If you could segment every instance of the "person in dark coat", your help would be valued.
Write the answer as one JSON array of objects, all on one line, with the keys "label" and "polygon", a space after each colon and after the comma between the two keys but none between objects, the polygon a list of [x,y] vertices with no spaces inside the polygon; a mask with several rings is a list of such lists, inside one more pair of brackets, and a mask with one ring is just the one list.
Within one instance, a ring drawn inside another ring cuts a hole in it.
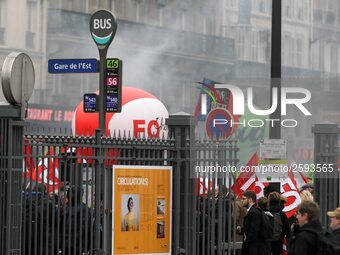
[{"label": "person in dark coat", "polygon": [[[232,203],[232,201],[227,189],[225,186],[221,186],[216,188],[217,192],[215,195],[215,239],[216,245],[219,245],[218,241],[220,240],[223,242],[228,242],[229,217],[229,208]],[[231,222],[233,222],[233,217],[231,213],[230,219],[231,217]],[[231,228],[231,230],[231,235],[233,232]],[[220,233],[220,227],[222,231]],[[232,224],[229,226],[232,227]]]},{"label": "person in dark coat", "polygon": [[288,244],[288,255],[317,255],[319,251],[318,250],[318,238],[316,233],[323,231],[321,224],[319,220],[319,216],[320,212],[319,207],[315,202],[311,201],[304,201],[298,206],[297,211],[296,219],[299,227],[295,232],[291,238]]},{"label": "person in dark coat", "polygon": [[279,239],[280,240],[272,241],[271,244],[271,249],[272,255],[281,255],[283,252],[283,245],[284,237],[290,234],[290,224],[287,217],[283,212],[281,195],[277,192],[273,192],[269,194],[268,199],[268,203],[269,211],[273,216],[274,217],[279,216],[281,220],[282,226],[281,235]]},{"label": "person in dark coat", "polygon": [[[236,199],[236,207],[233,208],[233,214],[235,218],[236,224],[236,228],[241,228],[241,230],[244,226],[244,218],[247,212],[247,210],[242,204],[241,197],[234,196],[232,200]],[[241,242],[243,241],[243,237],[241,235],[237,234],[236,237],[236,242]],[[242,250],[241,249],[237,249],[236,251],[236,255],[240,255],[242,254]],[[234,204],[234,201],[233,202]]]},{"label": "person in dark coat", "polygon": [[243,240],[242,251],[242,255],[266,255],[270,254],[269,246],[268,242],[264,240],[261,233],[262,229],[261,230],[262,224],[262,210],[255,205],[256,199],[256,195],[254,191],[248,191],[244,192],[242,196],[242,202],[243,206],[247,208],[247,213],[244,219],[244,227],[241,232],[242,232],[244,236]]},{"label": "person in dark coat", "polygon": [[68,205],[66,211],[64,215],[65,225],[65,230],[63,233],[65,240],[65,253],[66,255],[87,253],[90,249],[91,245],[90,245],[92,237],[91,236],[91,228],[92,218],[91,209],[87,207],[87,205],[82,202],[82,187],[76,187],[74,186],[69,189],[68,194]]},{"label": "person in dark coat", "polygon": [[274,187],[273,186],[269,184],[268,186],[264,187],[263,191],[264,197],[268,199],[270,193],[274,192],[276,191]]},{"label": "person in dark coat", "polygon": [[23,229],[23,235],[24,245],[23,249],[25,254],[29,254],[29,253],[37,255],[44,254],[50,254],[52,255],[57,254],[57,247],[52,245],[52,238],[55,238],[57,235],[53,214],[55,217],[55,209],[52,204],[43,185],[39,183],[34,188],[23,193],[24,196],[23,201],[23,222],[24,220]]},{"label": "person in dark coat", "polygon": [[333,211],[331,211],[327,212],[327,214],[330,218],[330,228],[331,230],[335,241],[340,244],[340,206]]}]

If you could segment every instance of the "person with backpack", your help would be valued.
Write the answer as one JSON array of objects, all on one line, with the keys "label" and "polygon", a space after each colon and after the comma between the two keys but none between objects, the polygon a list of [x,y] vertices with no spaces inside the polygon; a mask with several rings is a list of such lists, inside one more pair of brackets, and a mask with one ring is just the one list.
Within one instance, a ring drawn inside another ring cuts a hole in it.
[{"label": "person with backpack", "polygon": [[269,194],[268,199],[268,204],[269,212],[272,214],[273,218],[273,234],[271,240],[271,251],[272,255],[281,255],[283,252],[283,245],[284,237],[288,235],[290,232],[290,225],[287,217],[284,212],[283,214],[281,202],[282,201],[281,196],[278,192],[273,192]]},{"label": "person with backpack", "polygon": [[270,255],[269,243],[266,239],[265,235],[267,232],[265,226],[268,226],[269,221],[267,217],[264,213],[260,208],[256,206],[256,192],[248,190],[244,192],[242,196],[242,205],[247,208],[247,213],[244,219],[244,227],[241,231],[243,235],[242,255]]},{"label": "person with backpack", "polygon": [[319,207],[315,202],[311,201],[304,201],[297,207],[297,213],[296,218],[298,226],[299,226],[289,241],[288,246],[288,255],[319,255],[320,248],[320,244],[319,240],[320,234],[323,232],[321,224],[319,220],[320,211]]},{"label": "person with backpack", "polygon": [[340,206],[333,211],[331,211],[327,212],[327,214],[330,218],[330,228],[332,232],[334,241],[340,245]]}]

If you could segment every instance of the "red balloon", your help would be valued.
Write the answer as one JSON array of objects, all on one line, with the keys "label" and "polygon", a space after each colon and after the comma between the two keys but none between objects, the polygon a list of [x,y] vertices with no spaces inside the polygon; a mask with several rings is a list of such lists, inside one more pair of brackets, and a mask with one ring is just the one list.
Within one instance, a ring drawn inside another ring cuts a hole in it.
[{"label": "red balloon", "polygon": [[[156,138],[164,134],[161,128],[164,124],[165,120],[169,116],[168,112],[162,102],[153,95],[141,89],[122,86],[122,113],[106,113],[106,135],[113,134],[115,131],[117,136],[120,131],[122,136],[124,131],[128,134],[136,136],[140,135],[152,138]],[[72,124],[73,133],[76,135],[93,135],[98,126],[99,113],[85,113],[83,109],[83,100],[77,107],[74,114]]]}]

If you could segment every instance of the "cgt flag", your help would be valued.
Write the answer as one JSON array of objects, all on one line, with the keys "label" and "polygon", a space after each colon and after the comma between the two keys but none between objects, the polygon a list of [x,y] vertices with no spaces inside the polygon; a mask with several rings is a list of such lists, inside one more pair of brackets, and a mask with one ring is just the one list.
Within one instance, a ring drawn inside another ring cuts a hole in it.
[{"label": "cgt flag", "polygon": [[[236,195],[240,197],[241,197],[243,192],[247,190],[251,190],[255,191],[258,195],[260,192],[256,192],[256,186],[258,179],[254,172],[241,172],[239,176],[236,178]],[[251,167],[253,166],[257,166],[259,163],[259,159],[256,153],[255,152],[246,165]],[[235,186],[232,186],[232,190],[235,190]]]},{"label": "cgt flag", "polygon": [[23,168],[22,179],[27,179],[28,181],[30,177],[32,172],[34,172],[35,168],[35,162],[33,158],[32,160],[32,148],[30,145],[26,144],[24,146],[24,151]]},{"label": "cgt flag", "polygon": [[45,186],[48,192],[51,193],[58,190],[60,186],[63,186],[63,183],[59,181],[59,161],[53,147],[49,147],[48,151],[47,152],[43,158],[39,161],[37,168],[32,171],[31,177],[32,181],[34,181],[38,183],[43,183]]},{"label": "cgt flag", "polygon": [[[287,215],[288,219],[295,214],[297,206],[301,203],[301,198],[300,198],[298,186],[293,174],[290,169],[287,175],[286,179],[280,182],[280,188],[282,197],[283,196],[287,198],[285,205],[283,212]],[[254,190],[258,198],[264,196],[263,191],[264,187],[268,186],[270,184],[267,182],[259,182],[255,172],[242,172],[236,180],[236,187],[233,186],[232,189],[236,191],[237,196],[242,196],[242,193],[247,190]],[[247,166],[257,166],[259,163],[259,158],[255,152],[247,164]],[[306,183],[308,180],[302,176],[299,181],[303,181]]]}]

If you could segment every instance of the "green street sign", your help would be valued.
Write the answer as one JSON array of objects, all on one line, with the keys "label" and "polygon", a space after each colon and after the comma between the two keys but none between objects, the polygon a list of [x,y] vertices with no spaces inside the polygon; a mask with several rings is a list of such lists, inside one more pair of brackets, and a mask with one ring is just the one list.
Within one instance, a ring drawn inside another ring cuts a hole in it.
[{"label": "green street sign", "polygon": [[119,59],[107,59],[106,62],[106,68],[109,69],[114,69],[119,67]]}]

